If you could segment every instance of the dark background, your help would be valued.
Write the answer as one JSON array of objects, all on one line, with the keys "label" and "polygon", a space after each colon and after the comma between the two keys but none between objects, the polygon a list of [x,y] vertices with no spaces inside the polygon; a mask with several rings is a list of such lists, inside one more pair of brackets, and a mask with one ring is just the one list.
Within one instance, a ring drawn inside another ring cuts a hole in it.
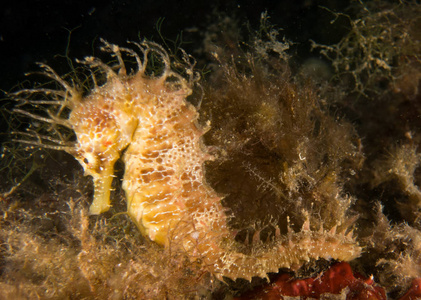
[{"label": "dark background", "polygon": [[135,41],[145,37],[162,44],[157,23],[162,20],[160,32],[167,40],[174,40],[182,34],[184,42],[181,46],[202,63],[199,68],[207,63],[204,54],[197,51],[202,45],[205,34],[210,25],[227,16],[238,21],[239,27],[246,31],[258,29],[261,13],[267,11],[271,22],[278,28],[283,28],[281,35],[294,42],[296,57],[302,59],[315,54],[310,52],[310,38],[318,42],[327,44],[337,42],[347,32],[346,25],[339,22],[329,24],[335,16],[320,6],[326,7],[333,11],[349,11],[350,0],[327,0],[323,1],[303,0],[258,0],[238,1],[228,0],[212,1],[190,0],[124,0],[120,1],[102,0],[93,1],[49,0],[22,1],[18,0],[0,4],[0,113],[0,133],[0,142],[6,139],[8,129],[7,112],[15,104],[8,99],[5,93],[18,90],[18,85],[28,79],[23,74],[38,70],[35,62],[43,62],[51,66],[60,74],[65,74],[70,71],[65,55],[73,59],[98,54],[99,39],[103,38],[113,44],[124,45],[127,40]]},{"label": "dark background", "polygon": [[100,36],[112,43],[123,45],[128,40],[138,40],[139,35],[161,43],[156,26],[158,20],[164,18],[161,29],[162,34],[165,38],[174,39],[183,31],[184,48],[191,53],[200,46],[202,34],[218,15],[225,15],[237,18],[241,26],[249,22],[252,28],[257,29],[262,11],[267,11],[271,18],[272,23],[284,29],[283,33],[288,39],[301,44],[306,44],[309,38],[322,42],[339,39],[335,29],[327,36],[324,29],[334,17],[318,6],[325,6],[335,11],[344,11],[350,1],[340,1],[282,0],[278,1],[258,0],[240,1],[160,0],[127,0],[117,1],[103,0],[99,1],[43,0],[21,1],[7,1],[0,6],[0,89],[8,91],[15,85],[25,79],[24,73],[37,69],[33,62],[44,62],[51,64],[55,56],[65,54],[70,31],[72,31],[68,55],[72,58],[81,58],[98,52],[98,41]]}]

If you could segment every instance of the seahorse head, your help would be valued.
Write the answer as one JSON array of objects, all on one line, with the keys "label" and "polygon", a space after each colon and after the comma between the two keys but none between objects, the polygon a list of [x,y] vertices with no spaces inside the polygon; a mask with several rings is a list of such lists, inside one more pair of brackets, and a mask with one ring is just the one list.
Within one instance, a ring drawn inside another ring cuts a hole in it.
[{"label": "seahorse head", "polygon": [[137,125],[137,119],[134,115],[130,100],[114,96],[107,90],[111,87],[114,89],[121,87],[121,92],[119,95],[125,94],[125,89],[121,86],[116,78],[102,87],[98,88],[74,107],[68,120],[72,127],[76,136],[77,140],[76,144],[71,154],[80,162],[84,169],[85,175],[92,176],[94,183],[94,200],[90,208],[90,214],[99,214],[108,210],[110,206],[110,194],[114,171],[114,164],[119,158],[122,150],[130,144],[134,131]]}]

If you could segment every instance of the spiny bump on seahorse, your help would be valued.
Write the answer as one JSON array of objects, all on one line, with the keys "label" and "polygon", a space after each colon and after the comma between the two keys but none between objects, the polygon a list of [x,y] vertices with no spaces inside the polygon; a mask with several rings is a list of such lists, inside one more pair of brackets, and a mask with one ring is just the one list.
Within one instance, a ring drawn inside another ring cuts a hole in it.
[{"label": "spiny bump on seahorse", "polygon": [[[184,76],[173,70],[171,59],[164,47],[149,41],[131,44],[136,50],[103,42],[102,50],[116,58],[116,64],[107,64],[94,57],[88,57],[81,61],[92,73],[93,88],[86,92],[74,82],[62,78],[49,66],[40,64],[44,74],[59,85],[60,89],[39,88],[22,90],[12,94],[20,102],[14,112],[49,125],[48,132],[28,131],[20,134],[20,141],[30,145],[65,151],[74,156],[84,168],[85,174],[94,178],[94,198],[89,210],[92,215],[101,214],[111,207],[110,191],[114,175],[114,165],[119,158],[125,165],[122,182],[127,204],[127,213],[143,234],[158,244],[184,251],[191,260],[200,259],[207,270],[219,279],[226,277],[233,279],[242,278],[249,280],[255,276],[264,278],[268,272],[277,272],[279,268],[295,268],[310,260],[322,258],[349,261],[358,256],[361,250],[352,235],[352,219],[345,215],[352,200],[342,195],[337,184],[338,175],[331,168],[316,166],[322,159],[317,151],[305,146],[313,134],[319,144],[321,138],[312,125],[306,136],[299,137],[295,127],[308,126],[303,115],[310,112],[312,119],[324,120],[308,92],[299,95],[295,86],[284,81],[282,89],[278,83],[260,83],[255,77],[241,74],[234,67],[220,62],[228,83],[222,89],[209,92],[209,99],[218,98],[214,105],[233,94],[247,105],[239,110],[253,109],[253,113],[247,113],[256,129],[252,134],[285,131],[287,138],[281,139],[276,135],[268,139],[272,143],[262,145],[274,152],[284,153],[286,148],[291,149],[283,158],[276,160],[277,175],[268,166],[260,170],[252,163],[248,164],[243,149],[248,142],[239,142],[225,152],[233,156],[229,164],[235,172],[241,170],[276,196],[277,202],[286,201],[288,207],[293,207],[291,201],[302,202],[298,210],[288,214],[282,211],[273,226],[273,236],[267,244],[241,252],[228,223],[235,216],[236,208],[230,216],[222,203],[223,197],[208,184],[205,175],[204,163],[216,158],[209,153],[203,141],[205,133],[210,129],[210,124],[200,126],[198,109],[186,100],[200,77],[194,69],[195,61],[183,51],[182,63],[185,69]],[[232,133],[215,131],[210,140],[219,138],[221,148],[231,139],[241,140]],[[36,114],[25,108],[29,105],[46,107],[46,115]],[[150,59],[158,60],[163,67],[154,73],[148,69]],[[129,58],[134,59],[138,68],[129,72],[125,62]],[[275,120],[277,110],[284,111],[282,120]],[[329,118],[318,130],[334,124]],[[300,216],[293,225],[289,220],[295,214]],[[321,203],[330,197],[335,205]],[[299,193],[307,195],[310,200],[301,200]],[[339,217],[330,218],[333,209]],[[284,99],[284,103],[277,103],[276,97]],[[73,132],[75,137],[71,140],[69,132]],[[275,179],[265,179],[267,174]],[[259,235],[252,239],[259,242]],[[315,163],[308,162],[313,156]],[[242,194],[236,205],[244,198]],[[318,203],[321,208],[313,209]]]}]

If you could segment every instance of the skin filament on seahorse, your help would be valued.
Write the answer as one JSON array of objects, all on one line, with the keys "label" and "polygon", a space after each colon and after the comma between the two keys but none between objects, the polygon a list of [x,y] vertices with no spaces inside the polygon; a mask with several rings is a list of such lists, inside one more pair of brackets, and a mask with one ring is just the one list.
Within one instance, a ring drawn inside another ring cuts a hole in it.
[{"label": "skin filament on seahorse", "polygon": [[[66,151],[75,157],[83,167],[86,175],[92,176],[94,183],[94,199],[90,209],[90,214],[99,214],[110,209],[110,193],[114,172],[114,164],[121,157],[125,167],[122,185],[126,195],[127,213],[143,234],[162,246],[176,248],[185,252],[192,260],[201,259],[209,272],[221,280],[223,276],[233,279],[242,278],[250,280],[253,276],[266,277],[267,272],[277,272],[279,268],[288,268],[302,264],[308,260],[321,258],[348,261],[358,256],[361,251],[351,234],[337,233],[335,229],[311,231],[309,222],[305,222],[300,232],[290,232],[283,237],[278,229],[271,246],[249,254],[239,253],[233,246],[233,236],[227,224],[226,210],[221,203],[221,198],[205,181],[203,162],[213,159],[202,143],[202,137],[208,129],[198,124],[198,110],[186,100],[199,77],[193,70],[192,58],[183,52],[186,78],[173,71],[169,55],[161,46],[151,42],[133,43],[140,52],[110,44],[104,41],[103,51],[108,52],[118,60],[115,66],[105,64],[96,58],[88,57],[82,62],[92,70],[98,71],[106,77],[105,84],[97,85],[96,74],[91,77],[96,86],[85,96],[79,87],[64,80],[46,65],[41,65],[45,70],[45,75],[62,86],[62,90],[35,89],[19,91],[13,95],[24,105],[31,103],[50,106],[47,117],[36,115],[20,108],[16,112],[39,121],[49,123],[58,133],[63,127],[75,132],[76,142],[69,142],[33,132],[23,134],[33,139],[21,141],[28,144]],[[162,62],[162,69],[155,74],[146,68],[151,57]],[[123,56],[133,58],[137,65],[137,71],[128,74]],[[30,100],[34,94],[41,94],[53,100]],[[69,111],[68,115],[64,114],[65,109]]]}]

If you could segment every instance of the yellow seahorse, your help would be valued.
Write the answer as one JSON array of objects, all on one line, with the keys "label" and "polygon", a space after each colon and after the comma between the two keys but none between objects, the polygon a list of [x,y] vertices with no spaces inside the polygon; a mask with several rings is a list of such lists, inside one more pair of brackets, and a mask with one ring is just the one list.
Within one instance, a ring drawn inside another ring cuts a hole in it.
[{"label": "yellow seahorse", "polygon": [[[85,174],[92,176],[94,183],[94,199],[90,209],[90,214],[99,214],[110,209],[110,193],[114,172],[114,165],[121,155],[125,166],[125,171],[122,185],[126,195],[127,213],[144,235],[161,245],[184,251],[192,260],[201,259],[207,270],[220,279],[224,276],[232,279],[243,278],[250,280],[253,276],[266,277],[267,272],[277,272],[279,268],[296,267],[311,259],[326,258],[348,261],[358,256],[361,250],[351,234],[337,233],[335,229],[312,231],[307,220],[299,232],[290,231],[287,235],[281,235],[279,229],[270,245],[248,255],[235,250],[232,234],[228,228],[226,210],[221,203],[221,198],[205,181],[203,163],[213,158],[202,143],[202,137],[208,128],[198,125],[198,110],[186,100],[198,78],[193,69],[194,60],[183,52],[183,58],[186,77],[182,76],[172,69],[170,57],[162,47],[152,42],[133,43],[139,51],[110,44],[104,41],[102,49],[118,59],[115,66],[105,64],[96,58],[88,57],[82,62],[107,77],[103,85],[96,85],[98,75],[91,75],[95,86],[86,96],[76,84],[71,84],[62,78],[51,68],[42,64],[45,75],[63,86],[61,90],[43,88],[23,90],[13,94],[22,104],[49,105],[48,116],[40,116],[20,108],[14,110],[36,120],[49,123],[55,136],[30,131],[23,135],[34,138],[22,142],[34,145],[66,151],[74,156],[84,168]],[[151,57],[163,64],[157,75],[147,69]],[[138,69],[128,74],[124,56],[134,58]],[[67,142],[60,132],[66,128],[75,132],[76,142]],[[33,99],[36,94],[43,95],[43,99]]]}]

